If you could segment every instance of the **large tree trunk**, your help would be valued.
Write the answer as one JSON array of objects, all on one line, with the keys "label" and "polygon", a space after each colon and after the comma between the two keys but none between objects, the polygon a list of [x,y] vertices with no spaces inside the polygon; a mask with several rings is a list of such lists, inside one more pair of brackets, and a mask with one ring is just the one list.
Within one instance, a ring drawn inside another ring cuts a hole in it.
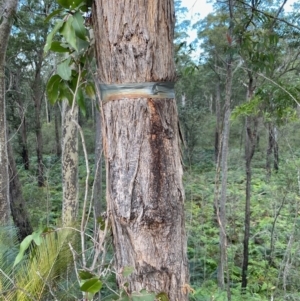
[{"label": "large tree trunk", "polygon": [[[103,141],[106,158],[108,211],[112,226],[115,250],[115,264],[119,285],[129,282],[129,292],[144,289],[151,291],[167,293],[171,301],[181,301],[188,300],[186,287],[188,280],[186,249],[186,239],[184,225],[184,192],[182,182],[182,170],[179,145],[177,108],[175,100],[170,98],[156,99],[143,97],[127,98],[120,96],[103,104]],[[112,84],[174,81],[176,77],[173,58],[174,5],[172,0],[133,1],[119,0],[95,0],[94,23],[99,78],[101,83]],[[135,269],[129,277],[124,277],[121,272],[128,265]]]},{"label": "large tree trunk", "polygon": [[68,226],[74,224],[76,220],[78,211],[78,130],[77,126],[78,118],[78,106],[76,105],[74,106],[74,110],[69,106],[67,101],[64,101],[62,111],[62,172],[63,194],[62,221],[64,226]]},{"label": "large tree trunk", "polygon": [[25,237],[32,234],[33,230],[30,223],[28,214],[26,208],[25,201],[22,194],[22,189],[18,174],[18,173],[13,155],[13,151],[10,143],[8,143],[8,148],[9,170],[9,174],[10,182],[9,186],[10,200],[10,206],[13,219],[14,223],[18,230],[18,238],[21,243]]},{"label": "large tree trunk", "polygon": [[0,24],[0,224],[4,224],[8,223],[10,214],[9,203],[9,182],[8,167],[7,146],[6,120],[5,91],[5,70],[4,68],[6,51],[10,32],[12,23],[13,15],[16,11],[18,0],[0,0],[0,9],[1,13]]}]

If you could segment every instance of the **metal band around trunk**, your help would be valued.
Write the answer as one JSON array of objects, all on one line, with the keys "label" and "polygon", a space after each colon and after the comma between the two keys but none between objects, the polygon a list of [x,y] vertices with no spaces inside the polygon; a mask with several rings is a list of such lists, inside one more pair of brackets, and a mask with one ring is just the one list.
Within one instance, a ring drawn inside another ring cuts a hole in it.
[{"label": "metal band around trunk", "polygon": [[176,84],[173,82],[146,82],[144,83],[135,83],[113,84],[100,84],[101,98],[103,102],[125,98],[175,98],[174,85]]}]

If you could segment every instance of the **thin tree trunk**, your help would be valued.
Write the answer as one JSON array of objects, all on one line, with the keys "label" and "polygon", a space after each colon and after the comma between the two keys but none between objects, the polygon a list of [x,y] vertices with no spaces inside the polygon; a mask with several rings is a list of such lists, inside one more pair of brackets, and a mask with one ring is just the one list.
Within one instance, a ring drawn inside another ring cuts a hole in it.
[{"label": "thin tree trunk", "polygon": [[215,102],[216,114],[216,120],[215,139],[215,154],[214,152],[215,158],[215,163],[217,164],[219,156],[220,146],[220,140],[221,122],[220,103],[220,79],[218,78],[216,86],[216,98]]},{"label": "thin tree trunk", "polygon": [[[228,158],[229,141],[230,127],[230,123],[231,107],[230,109],[232,90],[232,54],[229,54],[227,58],[226,65],[226,90],[224,108],[224,115],[222,136],[221,151],[221,169],[222,173],[221,192],[219,206],[217,209],[218,220],[220,229],[220,259],[218,269],[218,285],[220,289],[225,289],[225,283],[224,279],[226,275],[227,283],[227,296],[228,300],[231,300],[231,293],[230,289],[229,276],[227,254],[226,216],[227,188],[227,182],[228,168],[227,164]],[[233,4],[232,0],[229,0],[228,4],[229,14],[232,23],[233,17]],[[228,35],[232,40],[233,29],[231,23],[228,30]]]},{"label": "thin tree trunk", "polygon": [[62,172],[63,194],[62,221],[64,226],[68,226],[74,224],[76,220],[78,212],[78,130],[77,126],[75,122],[78,122],[78,106],[76,105],[74,106],[74,110],[69,106],[67,101],[64,101],[62,105]]},{"label": "thin tree trunk", "polygon": [[57,157],[61,157],[62,152],[61,145],[60,135],[59,134],[61,114],[60,113],[60,109],[57,103],[54,108],[54,113],[55,129],[55,133],[56,151],[56,155]]},{"label": "thin tree trunk", "polygon": [[[243,254],[242,277],[242,285],[241,283],[242,292],[245,292],[247,285],[248,280],[247,275],[248,270],[249,254],[249,248],[250,228],[251,214],[250,210],[251,206],[251,180],[252,176],[251,163],[255,150],[257,139],[258,118],[256,116],[252,117],[248,116],[246,118],[246,130],[245,149],[246,171],[246,190],[245,213],[245,218],[244,223],[245,231],[244,229]],[[254,88],[252,74],[248,72],[249,79],[247,95],[247,100],[250,101],[253,95]]]},{"label": "thin tree trunk", "polygon": [[275,125],[273,130],[274,134],[274,165],[273,163],[275,172],[278,172],[279,168],[279,151],[277,130],[276,126]]},{"label": "thin tree trunk", "polygon": [[94,185],[94,201],[93,199],[94,205],[96,218],[98,218],[101,214],[101,210],[103,210],[101,202],[102,200],[102,157],[103,153],[102,148],[103,150],[102,140],[101,119],[101,115],[99,111],[96,110],[95,118],[96,120],[95,124],[96,128],[95,150],[95,164]]},{"label": "thin tree trunk", "polygon": [[[186,239],[184,225],[184,212],[183,208],[184,198],[178,129],[177,109],[175,100],[169,98],[157,99],[141,97],[127,98],[120,96],[103,104],[103,116],[104,150],[106,157],[108,211],[112,226],[115,255],[115,264],[118,282],[121,287],[127,282],[129,292],[145,289],[156,292],[165,292],[171,301],[187,301],[188,277],[186,251]],[[170,0],[138,1],[112,0],[95,0],[94,23],[98,67],[100,83],[108,84],[174,81],[176,77],[173,58],[174,2]],[[133,273],[126,278],[121,274],[126,265],[134,268]]]},{"label": "thin tree trunk", "polygon": [[39,187],[44,187],[44,176],[43,153],[43,143],[42,139],[41,114],[41,105],[43,97],[41,84],[41,70],[43,57],[43,53],[41,49],[38,59],[35,63],[36,70],[35,71],[35,76],[34,81],[32,86],[35,111],[35,121],[36,143],[37,165],[37,178]]},{"label": "thin tree trunk", "polygon": [[5,90],[5,70],[4,68],[6,52],[9,37],[12,24],[13,16],[16,10],[18,2],[17,0],[1,0],[0,3],[1,16],[0,21],[0,224],[7,224],[9,221],[10,212],[9,201],[9,181],[8,166],[7,143],[6,115]]},{"label": "thin tree trunk", "polygon": [[32,234],[33,230],[31,226],[28,214],[26,208],[25,201],[22,194],[22,189],[18,174],[18,173],[13,155],[13,151],[10,142],[8,142],[8,148],[9,170],[9,174],[10,182],[9,186],[10,200],[10,206],[13,219],[14,223],[18,230],[18,238],[21,243],[25,237]]},{"label": "thin tree trunk", "polygon": [[270,122],[268,125],[268,145],[266,157],[266,165],[267,179],[269,179],[271,175],[271,156],[274,149],[274,136],[273,127]]}]

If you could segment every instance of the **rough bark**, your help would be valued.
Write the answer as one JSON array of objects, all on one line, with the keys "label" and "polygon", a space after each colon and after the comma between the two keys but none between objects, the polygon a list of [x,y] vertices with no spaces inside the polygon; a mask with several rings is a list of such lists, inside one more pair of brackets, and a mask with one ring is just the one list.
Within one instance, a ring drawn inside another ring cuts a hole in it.
[{"label": "rough bark", "polygon": [[74,224],[76,220],[78,211],[78,130],[77,126],[75,122],[78,122],[78,106],[75,104],[73,112],[67,101],[64,100],[62,110],[62,173],[63,195],[62,217],[62,221],[64,226],[68,226]]},{"label": "rough bark", "polygon": [[[188,280],[183,204],[184,200],[184,192],[182,182],[182,170],[180,154],[176,103],[174,99],[137,98],[133,99],[124,98],[107,102],[103,107],[103,116],[104,150],[106,157],[108,211],[112,226],[115,250],[115,264],[119,285],[129,282],[129,291],[139,291],[144,288],[150,291],[167,293],[171,301],[181,301],[188,300],[186,288]],[[175,74],[173,55],[174,7],[173,0],[138,1],[112,0],[95,0],[94,23],[98,69],[100,82],[108,84],[115,83],[158,81],[175,81]],[[135,269],[128,279],[122,276],[122,269],[127,266],[131,266]]]},{"label": "rough bark", "polygon": [[4,224],[8,223],[10,214],[9,203],[9,184],[8,165],[7,148],[6,117],[5,110],[6,112],[5,97],[5,70],[4,68],[6,51],[10,32],[12,23],[12,17],[16,10],[18,1],[16,0],[0,0],[0,68],[0,224]]},{"label": "rough bark", "polygon": [[28,214],[26,208],[25,201],[22,194],[22,189],[18,174],[18,173],[13,155],[13,151],[10,143],[8,143],[8,148],[9,170],[9,178],[10,184],[9,182],[10,205],[12,215],[14,223],[18,230],[18,238],[21,243],[25,237],[32,234],[33,230],[31,226]]}]

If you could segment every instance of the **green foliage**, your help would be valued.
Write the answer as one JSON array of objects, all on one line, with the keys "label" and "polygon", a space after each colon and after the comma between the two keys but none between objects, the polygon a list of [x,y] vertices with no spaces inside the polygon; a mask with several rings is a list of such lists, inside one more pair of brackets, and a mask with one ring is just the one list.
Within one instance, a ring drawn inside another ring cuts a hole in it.
[{"label": "green foliage", "polygon": [[[60,9],[52,13],[47,19],[48,23],[53,18],[59,15],[63,15],[56,23],[52,31],[47,35],[47,42],[44,48],[45,54],[50,50],[54,52],[63,53],[69,56],[58,64],[56,74],[52,75],[47,84],[46,90],[50,103],[54,104],[58,101],[67,100],[71,106],[74,100],[77,102],[84,116],[86,115],[86,106],[84,96],[85,94],[95,100],[95,92],[94,83],[88,80],[86,75],[93,58],[93,53],[91,45],[93,36],[87,28],[83,14],[90,14],[90,2],[79,0],[74,1],[64,0],[57,1],[64,9]],[[54,39],[59,33],[59,40]]]}]

